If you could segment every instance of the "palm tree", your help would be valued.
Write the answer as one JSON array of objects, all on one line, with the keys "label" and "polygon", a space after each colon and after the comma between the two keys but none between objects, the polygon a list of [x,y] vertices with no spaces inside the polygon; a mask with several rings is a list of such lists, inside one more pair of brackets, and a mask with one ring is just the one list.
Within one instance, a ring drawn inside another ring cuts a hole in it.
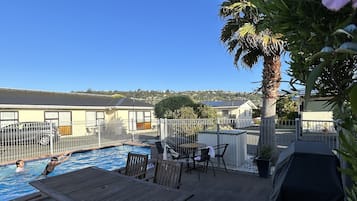
[{"label": "palm tree", "polygon": [[221,31],[221,41],[226,45],[228,52],[234,55],[234,63],[238,69],[239,60],[243,67],[251,68],[257,63],[259,58],[263,58],[264,62],[263,67],[261,88],[263,96],[262,115],[261,113],[262,120],[260,128],[260,132],[259,147],[267,144],[276,149],[275,130],[276,103],[278,96],[278,90],[280,85],[281,75],[281,69],[280,55],[284,52],[285,42],[280,39],[280,35],[275,35],[268,29],[258,30],[259,25],[263,22],[264,16],[259,11],[257,7],[247,0],[227,0],[221,4],[220,15],[226,22]]}]

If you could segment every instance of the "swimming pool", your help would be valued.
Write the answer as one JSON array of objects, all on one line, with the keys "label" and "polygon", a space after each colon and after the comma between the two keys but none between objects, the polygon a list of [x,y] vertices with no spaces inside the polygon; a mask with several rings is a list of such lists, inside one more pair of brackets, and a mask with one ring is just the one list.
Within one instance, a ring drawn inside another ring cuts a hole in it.
[{"label": "swimming pool", "polygon": [[[141,147],[125,145],[123,146],[113,147],[77,153],[73,153],[69,160],[56,167],[54,171],[47,176],[54,176],[91,166],[96,166],[103,169],[112,170],[125,166],[128,152],[132,152],[144,154],[150,154],[150,147]],[[6,201],[11,200],[31,193],[38,192],[35,188],[28,184],[31,181],[44,178],[41,174],[44,168],[49,161],[49,159],[45,159],[25,162],[25,172],[15,173],[16,168],[14,164],[12,165],[0,166],[0,201]]]}]

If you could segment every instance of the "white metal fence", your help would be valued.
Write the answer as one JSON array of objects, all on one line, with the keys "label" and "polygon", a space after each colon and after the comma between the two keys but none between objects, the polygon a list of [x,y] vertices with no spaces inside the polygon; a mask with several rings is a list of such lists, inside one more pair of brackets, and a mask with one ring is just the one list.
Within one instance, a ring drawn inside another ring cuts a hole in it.
[{"label": "white metal fence", "polygon": [[[232,119],[220,119],[216,120],[208,119],[193,119],[195,120],[187,119],[161,119],[159,123],[160,125],[161,140],[167,140],[177,145],[188,142],[197,142],[197,133],[208,130],[212,131],[216,131],[219,136],[218,131],[236,129],[247,131],[247,142],[246,146],[247,154],[252,157],[256,156],[259,140],[263,140],[263,143],[274,143],[280,151],[288,147],[288,145],[297,140],[310,141],[317,141],[324,142],[332,149],[338,148],[338,138],[335,130],[333,126],[333,121],[317,121],[319,120],[310,121],[297,119],[295,120],[279,120],[263,119],[253,124],[252,120]],[[261,133],[272,132],[274,134],[265,138],[261,138]],[[266,126],[260,129],[260,124],[266,124]]]},{"label": "white metal fence", "polygon": [[46,157],[68,151],[74,151],[98,148],[109,146],[119,145],[124,142],[133,139],[135,134],[140,131],[128,130],[125,126],[125,120],[119,121],[112,121],[98,125],[88,125],[88,122],[68,122],[62,126],[57,126],[54,124],[46,122],[23,122],[10,125],[1,128],[0,133],[0,164],[5,164],[20,159],[28,160],[37,158]]},{"label": "white metal fence", "polygon": [[[74,122],[63,124],[67,126],[56,126],[50,123],[37,123],[32,125],[26,124],[14,124],[7,127],[2,127],[0,131],[0,164],[8,163],[20,159],[30,159],[42,157],[46,157],[68,151],[73,151],[96,148],[121,144],[125,141],[130,141],[135,139],[140,130],[132,130],[127,127],[129,120],[119,120],[100,124],[89,124],[85,122]],[[238,129],[243,130],[247,132],[247,145],[246,149],[248,155],[255,156],[260,138],[260,133],[265,132],[260,130],[259,124],[264,123],[271,123],[270,120],[263,120],[254,123],[249,119],[224,119],[215,120],[211,119],[161,119],[157,122],[153,122],[156,127],[149,132],[155,132],[160,135],[162,140],[170,139],[173,144],[181,144],[185,142],[198,142],[197,133],[204,131],[212,131]],[[301,121],[299,119],[292,121],[278,121],[274,120],[274,134],[271,139],[263,139],[275,142],[279,150],[286,148],[291,142],[298,140],[313,141],[323,141],[332,149],[338,148],[338,138],[332,121]],[[56,140],[57,133],[60,133],[60,138]]]}]

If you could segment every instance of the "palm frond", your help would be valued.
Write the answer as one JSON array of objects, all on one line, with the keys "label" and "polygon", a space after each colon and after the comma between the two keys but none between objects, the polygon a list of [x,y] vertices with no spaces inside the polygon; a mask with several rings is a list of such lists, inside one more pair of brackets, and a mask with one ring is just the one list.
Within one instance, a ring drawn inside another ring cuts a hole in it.
[{"label": "palm frond", "polygon": [[232,38],[234,37],[234,35],[238,30],[240,26],[237,24],[235,20],[229,19],[231,20],[227,20],[227,22],[223,28],[222,28],[221,32],[221,36],[220,38],[222,42],[226,42]]},{"label": "palm frond", "polygon": [[220,16],[225,17],[232,16],[236,16],[237,13],[241,13],[242,12],[248,8],[252,7],[255,8],[255,6],[250,2],[242,0],[243,1],[232,0],[230,1],[226,1],[221,4],[220,15]]},{"label": "palm frond", "polygon": [[251,68],[257,63],[259,57],[262,56],[262,52],[258,49],[254,49],[254,50],[249,51],[243,56],[242,57],[242,65],[246,67]]},{"label": "palm frond", "polygon": [[238,62],[243,51],[243,49],[242,48],[238,48],[234,56],[234,65],[238,66]]},{"label": "palm frond", "polygon": [[230,40],[227,45],[228,46],[228,50],[229,52],[233,52],[235,48],[239,46],[238,43],[239,41],[236,39],[232,39],[234,40]]},{"label": "palm frond", "polygon": [[256,34],[255,31],[256,31],[255,26],[249,23],[246,23],[238,29],[238,31],[239,37],[243,37],[247,35],[248,34],[254,35]]}]

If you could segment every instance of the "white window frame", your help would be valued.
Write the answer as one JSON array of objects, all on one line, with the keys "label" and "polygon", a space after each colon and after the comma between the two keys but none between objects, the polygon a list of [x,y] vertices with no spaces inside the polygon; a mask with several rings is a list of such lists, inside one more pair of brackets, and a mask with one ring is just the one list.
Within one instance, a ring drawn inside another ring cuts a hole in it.
[{"label": "white window frame", "polygon": [[[0,111],[0,127],[2,127],[12,124],[18,123],[19,121],[19,116],[18,111]],[[7,113],[13,113],[13,118],[7,118],[3,116]]]}]

